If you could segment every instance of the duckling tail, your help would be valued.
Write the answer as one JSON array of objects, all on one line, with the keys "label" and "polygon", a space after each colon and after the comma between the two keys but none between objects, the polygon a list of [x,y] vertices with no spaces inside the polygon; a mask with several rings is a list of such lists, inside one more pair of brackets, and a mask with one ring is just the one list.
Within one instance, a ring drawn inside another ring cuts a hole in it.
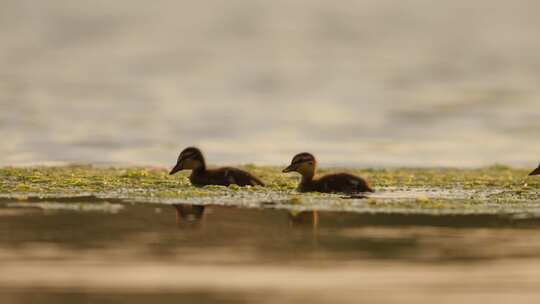
[{"label": "duckling tail", "polygon": [[256,177],[252,176],[252,180],[253,186],[258,186],[256,185],[264,187],[265,185],[261,180]]},{"label": "duckling tail", "polygon": [[366,191],[364,192],[369,192],[373,193],[376,191],[368,184],[366,184]]},{"label": "duckling tail", "polygon": [[370,192],[372,193],[376,191],[371,187],[371,186],[366,180],[362,179],[361,181],[362,181],[358,186],[357,191],[359,192],[368,193],[366,192]]}]

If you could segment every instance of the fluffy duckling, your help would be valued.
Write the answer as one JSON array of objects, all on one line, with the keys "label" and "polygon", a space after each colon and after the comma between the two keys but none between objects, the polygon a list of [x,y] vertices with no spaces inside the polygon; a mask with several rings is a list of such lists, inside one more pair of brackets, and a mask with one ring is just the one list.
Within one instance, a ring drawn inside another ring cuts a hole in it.
[{"label": "fluffy duckling", "polygon": [[348,194],[366,192],[374,192],[374,191],[365,179],[346,173],[329,174],[316,179],[314,179],[315,172],[317,163],[315,157],[309,153],[300,153],[293,157],[290,165],[282,171],[285,173],[290,172],[297,172],[301,174],[302,178],[298,188],[298,192],[324,192],[328,193],[339,192]]},{"label": "fluffy duckling", "polygon": [[540,164],[538,168],[537,168],[529,174],[529,176],[538,175],[540,175]]},{"label": "fluffy duckling", "polygon": [[235,184],[241,186],[249,185],[254,186],[259,185],[264,186],[263,182],[249,173],[239,169],[228,167],[213,169],[207,169],[206,166],[205,160],[202,153],[198,148],[192,147],[188,147],[181,152],[178,158],[177,163],[174,168],[170,172],[170,176],[184,169],[193,170],[189,178],[192,184],[196,186],[215,185],[230,186],[228,185]]}]

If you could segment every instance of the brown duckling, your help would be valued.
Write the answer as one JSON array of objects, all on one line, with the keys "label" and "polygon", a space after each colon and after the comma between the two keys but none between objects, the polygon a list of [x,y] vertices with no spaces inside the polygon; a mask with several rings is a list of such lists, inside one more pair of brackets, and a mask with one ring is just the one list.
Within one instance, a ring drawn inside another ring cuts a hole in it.
[{"label": "brown duckling", "polygon": [[540,175],[540,164],[538,168],[537,168],[529,174],[529,176]]},{"label": "brown duckling", "polygon": [[170,173],[172,175],[179,171],[186,169],[189,170],[193,170],[189,178],[192,184],[196,186],[215,185],[229,186],[229,185],[234,184],[241,186],[245,186],[249,185],[254,186],[264,186],[263,182],[249,173],[239,169],[228,167],[213,169],[207,169],[204,157],[202,153],[198,148],[192,147],[188,147],[180,153],[177,163]]},{"label": "brown duckling", "polygon": [[366,180],[351,174],[345,173],[329,174],[316,179],[314,177],[317,163],[315,157],[309,153],[300,153],[293,157],[290,165],[282,171],[285,173],[288,172],[297,172],[301,174],[302,178],[298,188],[298,192],[318,192],[333,193],[338,192],[350,194],[355,193],[370,192],[374,192]]}]

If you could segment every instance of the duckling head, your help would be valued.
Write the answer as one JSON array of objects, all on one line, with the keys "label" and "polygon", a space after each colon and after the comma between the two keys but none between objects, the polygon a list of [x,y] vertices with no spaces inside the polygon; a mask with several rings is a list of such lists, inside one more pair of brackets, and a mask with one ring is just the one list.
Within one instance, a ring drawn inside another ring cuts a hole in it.
[{"label": "duckling head", "polygon": [[316,166],[316,159],[312,154],[304,152],[305,153],[300,153],[293,157],[290,165],[281,172],[285,173],[290,172],[297,172],[304,176],[313,176],[315,172]]},{"label": "duckling head", "polygon": [[178,158],[177,163],[174,168],[170,172],[170,176],[180,171],[185,169],[190,170],[194,170],[198,169],[205,168],[205,163],[204,158],[202,152],[198,148],[192,147],[188,147],[181,152]]},{"label": "duckling head", "polygon": [[540,175],[540,164],[538,168],[537,168],[529,174],[529,176],[538,175]]}]

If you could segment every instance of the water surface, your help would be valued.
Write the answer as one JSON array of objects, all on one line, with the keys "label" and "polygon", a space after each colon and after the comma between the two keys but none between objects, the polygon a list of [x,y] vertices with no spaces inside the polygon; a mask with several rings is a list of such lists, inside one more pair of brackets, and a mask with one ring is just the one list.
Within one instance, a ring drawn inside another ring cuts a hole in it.
[{"label": "water surface", "polygon": [[241,303],[257,301],[264,303],[332,302],[355,303],[361,300],[373,303],[416,303],[449,302],[472,303],[505,300],[526,303],[538,299],[540,240],[537,232],[540,224],[537,219],[515,219],[489,215],[459,216],[355,214],[349,213],[312,211],[294,214],[284,210],[268,210],[215,206],[173,206],[150,204],[122,204],[113,212],[108,208],[85,211],[63,210],[57,206],[73,203],[55,203],[56,208],[49,209],[44,204],[19,208],[4,203],[0,209],[0,300],[4,303],[30,303],[39,299],[40,303],[89,302],[141,303],[150,300],[162,303],[193,301],[200,303]]}]

